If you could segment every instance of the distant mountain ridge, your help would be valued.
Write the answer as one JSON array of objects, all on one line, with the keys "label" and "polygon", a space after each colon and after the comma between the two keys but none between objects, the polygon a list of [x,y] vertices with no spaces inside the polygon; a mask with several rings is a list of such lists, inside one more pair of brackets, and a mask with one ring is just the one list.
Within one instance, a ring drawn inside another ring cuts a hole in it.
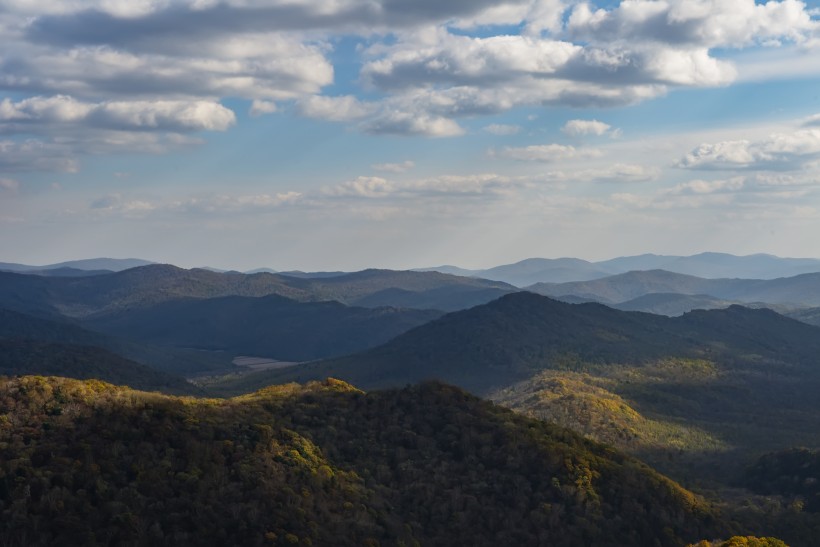
[{"label": "distant mountain ridge", "polygon": [[707,279],[661,270],[628,272],[590,281],[563,283],[540,283],[529,286],[528,290],[553,297],[571,296],[588,299],[611,305],[618,305],[648,295],[660,293],[707,296],[716,299],[745,303],[762,303],[788,305],[799,307],[820,306],[820,273],[808,273],[786,278],[768,279]]},{"label": "distant mountain ridge", "polygon": [[729,278],[754,279],[773,279],[781,277],[791,277],[802,274],[820,272],[820,259],[808,258],[783,258],[767,254],[757,254],[740,256],[724,253],[707,252],[689,256],[682,256],[649,254],[621,257],[595,262],[574,258],[529,258],[513,264],[502,265],[487,269],[469,270],[450,265],[423,269],[508,282],[521,288],[538,283],[558,283],[588,281],[631,271],[653,270],[662,269],[670,272],[710,279]]},{"label": "distant mountain ridge", "polygon": [[144,307],[179,298],[209,298],[229,296],[259,297],[274,294],[300,301],[338,301],[346,305],[409,307],[451,311],[484,303],[518,289],[502,282],[454,276],[435,272],[419,272],[370,269],[326,278],[304,278],[278,274],[244,274],[237,272],[215,272],[203,269],[187,270],[170,265],[153,264],[110,274],[72,278],[40,276],[0,272],[0,307],[37,315],[63,315],[77,318],[137,307]]},{"label": "distant mountain ridge", "polygon": [[0,271],[29,272],[52,270],[67,268],[86,271],[92,270],[116,272],[132,268],[154,264],[154,262],[142,259],[130,258],[125,259],[107,258],[93,258],[62,262],[53,264],[38,266],[15,263],[10,263],[0,262]]}]

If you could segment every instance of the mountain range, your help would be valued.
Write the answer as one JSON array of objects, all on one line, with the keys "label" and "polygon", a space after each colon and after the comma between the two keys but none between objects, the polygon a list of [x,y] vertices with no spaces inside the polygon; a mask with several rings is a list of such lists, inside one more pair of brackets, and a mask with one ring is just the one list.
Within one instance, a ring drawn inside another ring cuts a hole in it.
[{"label": "mountain range", "polygon": [[170,265],[155,264],[108,274],[73,278],[40,276],[0,272],[0,307],[38,315],[58,315],[79,318],[121,310],[144,307],[179,298],[209,298],[229,296],[255,297],[277,295],[300,301],[324,301],[335,300],[347,305],[411,307],[450,311],[486,302],[518,289],[502,282],[460,277],[434,272],[408,272],[385,270],[368,270],[333,277],[305,278],[270,273],[245,274],[234,272],[221,273],[202,269],[187,270]]},{"label": "mountain range", "polygon": [[[474,277],[502,282],[522,288],[538,283],[560,283],[591,280],[632,271],[651,270],[661,270],[710,279],[727,278],[758,279],[771,279],[820,272],[820,259],[808,258],[785,258],[767,254],[758,254],[739,256],[726,253],[706,252],[689,256],[647,254],[621,257],[600,261],[591,261],[575,258],[530,258],[511,264],[501,265],[485,269],[468,269],[449,265],[427,268],[419,268],[414,271],[433,271],[463,277]],[[87,275],[91,273],[114,272],[155,263],[144,259],[125,259],[98,258],[71,261],[41,266],[0,262],[0,271],[36,272],[42,275]],[[258,268],[244,272],[248,274],[264,273],[277,274],[301,278],[326,278],[343,276],[349,272],[334,271],[328,272],[279,271],[269,268]],[[207,267],[202,268],[217,273],[230,273],[225,270]]]},{"label": "mountain range", "polygon": [[592,300],[608,304],[621,304],[651,294],[660,293],[710,297],[733,302],[746,303],[760,302],[798,307],[809,307],[820,306],[820,273],[804,274],[792,277],[767,280],[759,279],[707,279],[660,270],[634,271],[594,280],[564,283],[540,283],[529,286],[528,290],[549,296],[558,297],[570,296]]},{"label": "mountain range", "polygon": [[709,252],[690,256],[678,256],[646,254],[593,262],[575,258],[560,258],[556,259],[532,258],[515,263],[486,269],[470,270],[448,265],[426,269],[464,276],[469,276],[501,281],[520,287],[525,287],[538,283],[559,283],[588,281],[631,271],[660,270],[710,279],[727,278],[760,279],[774,279],[780,277],[790,277],[802,274],[820,272],[820,259],[806,258],[783,258],[765,254],[757,254],[745,256]]},{"label": "mountain range", "polygon": [[[63,529],[83,538],[90,530],[49,512],[58,501],[83,507],[101,541],[131,541],[128,530],[142,530],[157,542],[194,536],[209,528],[213,511],[230,512],[224,540],[294,544],[293,537],[324,541],[312,522],[330,522],[342,515],[354,525],[328,524],[339,536],[399,543],[448,544],[449,533],[471,538],[475,520],[490,520],[472,543],[645,544],[650,540],[669,545],[740,531],[780,535],[800,546],[820,522],[814,503],[804,515],[791,510],[802,490],[781,488],[785,505],[762,508],[754,498],[726,494],[761,457],[797,446],[820,446],[820,367],[820,328],[812,326],[818,273],[775,279],[709,279],[659,270],[635,271],[582,282],[539,284],[532,287],[561,299],[521,290],[509,283],[440,273],[369,270],[351,273],[238,273],[154,264],[80,276],[0,273],[0,374],[14,375],[0,390],[0,443],[0,467],[10,460],[18,467],[0,469],[0,539],[12,544],[33,531],[10,509],[29,494],[1,477],[26,476],[36,511],[49,515],[40,532],[59,544]],[[681,499],[700,516],[684,517],[679,506],[663,510],[677,515],[640,531],[626,532],[617,519],[642,510],[624,499],[645,499],[653,508],[667,507],[628,481],[670,484],[665,500]],[[724,505],[722,515],[659,475],[624,475],[604,480],[611,461],[627,462],[632,456]],[[236,466],[233,477],[269,477],[259,491],[203,479],[202,471],[218,464]],[[533,419],[549,421],[610,448],[562,452],[558,444],[579,447],[580,438],[559,428],[516,417],[463,392],[463,388]],[[525,429],[536,432],[546,458],[529,463],[513,458]],[[537,469],[548,469],[555,498],[508,496],[540,480]],[[231,365],[236,356],[307,362],[259,371]],[[105,386],[97,379],[176,394],[240,397],[236,399],[178,399]],[[138,524],[118,526],[160,503],[177,509],[154,514],[157,529]],[[106,487],[90,482],[93,473],[63,466],[67,460],[93,463]],[[281,484],[296,485],[316,502],[290,496]],[[229,496],[231,510],[214,500],[210,487]],[[82,384],[40,376],[54,374],[90,380]],[[532,510],[532,503],[552,503],[557,513]],[[86,447],[84,454],[61,452],[63,444]],[[573,462],[567,474],[551,458]],[[507,424],[487,436],[488,422]],[[497,489],[501,497],[488,496],[484,484]],[[800,316],[801,323],[765,306]],[[324,382],[301,388],[287,382]],[[149,459],[157,472],[140,471]],[[581,267],[566,260],[554,267]],[[307,465],[289,476],[291,465]],[[105,429],[105,444],[95,431]]]}]

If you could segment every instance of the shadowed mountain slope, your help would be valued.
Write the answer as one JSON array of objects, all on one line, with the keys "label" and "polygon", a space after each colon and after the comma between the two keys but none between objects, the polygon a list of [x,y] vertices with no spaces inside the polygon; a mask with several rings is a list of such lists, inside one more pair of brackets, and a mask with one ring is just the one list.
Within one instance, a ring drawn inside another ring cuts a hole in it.
[{"label": "shadowed mountain slope", "polygon": [[[569,304],[531,293],[510,294],[486,305],[453,313],[411,330],[381,346],[357,355],[306,365],[297,370],[277,371],[244,380],[262,382],[335,376],[365,387],[401,385],[427,379],[440,379],[481,393],[523,380],[544,369],[568,369],[613,363],[641,363],[671,356],[690,358],[724,358],[729,362],[741,361],[738,356],[758,355],[760,359],[806,365],[814,363],[820,351],[820,329],[785,317],[769,310],[733,306],[724,310],[698,311],[672,318],[637,312],[623,312],[598,304]],[[248,389],[254,385],[249,383],[239,389]]]},{"label": "shadowed mountain slope", "polygon": [[[178,380],[177,374],[186,374],[231,368],[230,357],[206,352],[185,349],[161,348],[145,343],[140,343],[127,339],[115,337],[88,330],[63,318],[47,319],[0,309],[0,338],[24,339],[44,343],[94,347],[99,348],[155,369],[164,371],[173,375]],[[49,374],[44,369],[41,374]]]},{"label": "shadowed mountain slope", "polygon": [[60,343],[53,343],[24,338],[0,338],[0,375],[49,375],[80,379],[97,379],[148,391],[158,391],[174,394],[202,394],[200,390],[181,377],[166,373],[130,360],[99,347]]},{"label": "shadowed mountain slope", "polygon": [[442,312],[427,310],[349,307],[337,302],[298,302],[276,295],[255,298],[234,296],[205,299],[178,299],[146,307],[100,315],[83,322],[87,327],[102,332],[156,345],[226,352],[232,355],[257,355],[288,361],[304,361],[343,355],[376,346],[412,328],[441,316]]}]

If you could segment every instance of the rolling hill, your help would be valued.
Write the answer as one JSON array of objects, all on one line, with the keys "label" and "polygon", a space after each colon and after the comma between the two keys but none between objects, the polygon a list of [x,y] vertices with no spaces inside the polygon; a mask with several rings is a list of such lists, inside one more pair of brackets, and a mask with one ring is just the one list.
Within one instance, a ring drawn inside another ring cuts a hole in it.
[{"label": "rolling hill", "polygon": [[[690,312],[678,317],[619,311],[599,304],[568,304],[523,291],[509,295],[488,304],[449,314],[407,332],[381,346],[355,355],[308,364],[292,369],[260,372],[208,386],[217,393],[242,393],[273,383],[335,376],[367,389],[407,385],[434,378],[504,402],[520,412],[546,416],[595,439],[615,443],[676,478],[712,488],[739,472],[738,464],[748,463],[764,452],[796,446],[820,444],[820,402],[815,395],[820,389],[820,329],[766,310],[732,306],[726,309]],[[557,396],[554,381],[574,387],[575,396]]]},{"label": "rolling hill", "polygon": [[709,504],[643,464],[608,447],[585,440],[567,430],[516,415],[450,387],[434,384],[366,394],[335,380],[304,386],[279,386],[233,400],[177,398],[137,392],[93,381],[81,382],[55,378],[0,379],[0,540],[9,545],[141,544],[302,545],[596,545],[607,546],[634,545],[682,546],[701,538],[728,535],[730,527]]}]

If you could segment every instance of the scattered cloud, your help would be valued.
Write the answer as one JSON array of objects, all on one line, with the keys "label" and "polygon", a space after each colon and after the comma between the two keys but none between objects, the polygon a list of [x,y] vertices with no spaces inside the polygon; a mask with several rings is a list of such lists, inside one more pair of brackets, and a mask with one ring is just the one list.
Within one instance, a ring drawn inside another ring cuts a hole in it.
[{"label": "scattered cloud", "polygon": [[497,151],[492,149],[489,155],[521,161],[553,162],[565,160],[570,160],[599,157],[603,154],[599,149],[583,148],[577,148],[570,145],[548,144],[546,145],[534,145],[523,147],[505,147]]},{"label": "scattered cloud", "polygon": [[383,113],[378,116],[363,122],[360,126],[365,133],[377,134],[414,135],[432,137],[452,137],[464,134],[464,130],[453,120],[439,116],[432,116],[407,112],[392,111]]},{"label": "scattered cloud", "polygon": [[336,186],[325,188],[324,193],[331,196],[348,197],[379,198],[388,196],[394,191],[395,185],[384,178],[380,177],[376,177],[360,176],[353,180]]},{"label": "scattered cloud", "polygon": [[492,173],[471,175],[448,175],[402,182],[391,181],[381,177],[362,177],[334,186],[323,189],[323,196],[390,199],[423,198],[434,198],[450,196],[465,196],[498,195],[507,193],[518,187],[532,185],[532,179],[525,177],[513,178]]},{"label": "scattered cloud", "polygon": [[692,48],[741,47],[756,44],[774,45],[780,40],[799,42],[806,40],[818,27],[804,3],[797,0],[772,1],[761,5],[752,0],[718,0],[710,2],[694,2],[687,0],[667,0],[662,2],[637,0],[622,3],[610,10],[594,9],[587,3],[579,3],[573,7],[565,29],[567,37],[594,44],[630,41],[636,43],[666,44],[684,49]]},{"label": "scattered cloud", "polygon": [[521,126],[508,124],[491,124],[484,127],[483,130],[488,133],[499,136],[506,136],[518,134],[521,130]]},{"label": "scattered cloud", "polygon": [[54,172],[78,172],[79,164],[65,145],[54,143],[50,143],[34,139],[30,139],[21,142],[8,140],[0,140],[0,172],[12,173],[17,172],[49,171]]},{"label": "scattered cloud", "polygon": [[[219,102],[233,97],[251,101],[250,114],[256,116],[280,111],[281,102],[294,103],[302,115],[323,120],[354,123],[362,132],[437,137],[463,135],[458,118],[504,112],[519,106],[624,106],[663,95],[675,87],[728,85],[738,77],[733,62],[712,53],[719,48],[778,47],[782,44],[809,44],[818,33],[818,24],[805,4],[796,0],[773,0],[761,5],[752,0],[718,0],[711,2],[633,0],[604,9],[562,0],[458,0],[442,3],[377,0],[318,0],[314,2],[239,0],[123,1],[101,0],[33,3],[13,0],[4,2],[0,48],[0,88],[14,94],[32,94],[31,104],[3,105],[14,113],[14,121],[6,119],[4,132],[27,131],[39,123],[178,132],[224,130],[235,123],[234,115]],[[368,40],[356,53],[362,64],[359,81],[369,95],[323,96],[336,79],[331,54],[338,36],[359,36]],[[521,34],[490,35],[473,31],[502,24],[521,27]],[[513,128],[500,123],[486,130],[504,135]],[[601,134],[591,126],[567,131],[592,131],[580,134]]]},{"label": "scattered cloud", "polygon": [[275,102],[271,101],[267,101],[255,99],[252,102],[251,107],[249,112],[251,116],[257,117],[262,115],[269,114],[273,113],[277,111],[277,106]]},{"label": "scattered cloud", "polygon": [[415,163],[413,161],[408,160],[398,163],[385,163],[375,164],[371,165],[371,168],[376,171],[381,171],[393,173],[402,173],[410,170],[415,167]]},{"label": "scattered cloud", "polygon": [[673,195],[694,195],[711,194],[719,192],[732,192],[740,190],[744,188],[747,180],[743,177],[735,177],[730,179],[706,181],[704,180],[695,180],[679,184],[664,192]]},{"label": "scattered cloud", "polygon": [[635,164],[628,164],[619,163],[605,167],[592,169],[581,169],[569,171],[554,171],[543,174],[545,180],[557,182],[592,182],[625,183],[647,182],[657,180],[662,172],[658,168]]},{"label": "scattered cloud", "polygon": [[816,127],[820,126],[820,114],[815,114],[805,119],[804,123],[802,124],[806,127]]},{"label": "scattered cloud", "polygon": [[117,101],[98,103],[81,102],[69,96],[60,95],[51,97],[32,97],[15,103],[7,98],[0,102],[0,131],[10,133],[16,129],[32,132],[50,131],[56,126],[72,125],[93,128],[119,130],[155,130],[173,132],[224,131],[234,124],[236,120],[234,113],[220,104],[208,101]]},{"label": "scattered cloud", "polygon": [[565,123],[561,130],[564,133],[570,136],[575,137],[590,135],[601,136],[607,134],[612,128],[610,125],[596,120],[583,120],[575,119]]},{"label": "scattered cloud", "polygon": [[803,168],[807,163],[820,158],[820,129],[801,129],[790,133],[775,133],[764,139],[755,141],[745,140],[736,140],[702,144],[679,160],[676,164],[680,168],[710,170],[728,170],[751,169],[774,170],[797,170]]},{"label": "scattered cloud", "polygon": [[298,108],[305,117],[338,122],[360,120],[375,110],[373,105],[362,102],[352,95],[342,96],[326,96],[312,95],[305,98],[298,103]]},{"label": "scattered cloud", "polygon": [[222,194],[211,194],[187,197],[182,199],[164,199],[132,196],[121,193],[108,194],[94,200],[89,204],[88,209],[96,214],[114,215],[130,218],[143,218],[149,215],[176,214],[212,215],[219,214],[235,214],[270,211],[299,201],[302,196],[300,192],[291,191],[280,193],[230,196]]}]

